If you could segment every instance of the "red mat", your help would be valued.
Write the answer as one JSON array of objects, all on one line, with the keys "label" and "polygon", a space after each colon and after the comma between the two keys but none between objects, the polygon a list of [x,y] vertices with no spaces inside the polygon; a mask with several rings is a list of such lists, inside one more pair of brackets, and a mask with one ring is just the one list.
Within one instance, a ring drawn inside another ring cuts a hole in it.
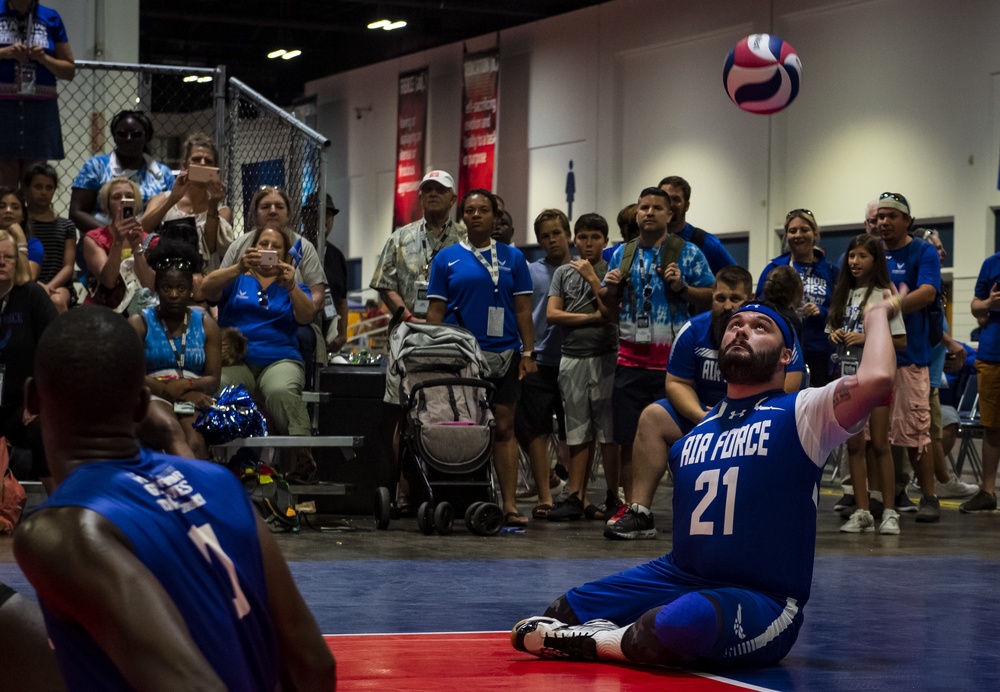
[{"label": "red mat", "polygon": [[603,692],[633,690],[664,689],[681,692],[717,692],[748,687],[737,683],[676,671],[637,668],[603,663],[586,663],[543,660],[515,651],[511,646],[508,632],[438,634],[344,635],[326,637],[327,642],[337,661],[338,689],[346,692],[354,690],[406,691],[415,690],[518,690],[570,689],[581,692]]}]

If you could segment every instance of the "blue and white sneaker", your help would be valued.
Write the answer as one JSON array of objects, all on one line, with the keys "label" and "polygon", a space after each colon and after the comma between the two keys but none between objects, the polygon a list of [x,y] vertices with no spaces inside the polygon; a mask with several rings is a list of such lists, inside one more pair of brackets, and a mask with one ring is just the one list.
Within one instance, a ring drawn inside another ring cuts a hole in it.
[{"label": "blue and white sneaker", "polygon": [[620,628],[611,621],[601,619],[591,620],[581,625],[569,626],[553,618],[542,616],[528,617],[517,623],[511,631],[511,643],[516,650],[529,653],[542,658],[569,659],[593,661],[598,659],[597,646],[594,637],[597,633],[614,631]]}]

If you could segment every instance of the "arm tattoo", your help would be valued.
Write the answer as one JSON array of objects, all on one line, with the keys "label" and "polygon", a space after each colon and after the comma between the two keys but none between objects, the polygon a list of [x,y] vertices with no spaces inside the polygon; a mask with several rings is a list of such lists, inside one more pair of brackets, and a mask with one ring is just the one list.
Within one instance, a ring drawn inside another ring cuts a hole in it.
[{"label": "arm tattoo", "polygon": [[839,381],[835,389],[833,403],[835,407],[851,399],[850,389],[858,386],[858,380],[856,375],[846,377],[842,377]]}]

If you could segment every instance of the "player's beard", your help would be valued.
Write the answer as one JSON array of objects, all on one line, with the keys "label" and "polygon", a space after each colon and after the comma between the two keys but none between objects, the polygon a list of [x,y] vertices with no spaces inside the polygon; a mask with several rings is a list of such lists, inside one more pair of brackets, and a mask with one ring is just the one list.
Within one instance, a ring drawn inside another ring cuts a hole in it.
[{"label": "player's beard", "polygon": [[776,371],[783,349],[780,345],[769,351],[762,351],[752,350],[746,342],[740,343],[745,350],[734,352],[730,349],[735,344],[731,343],[725,352],[720,353],[719,362],[719,369],[728,383],[744,385],[752,385],[765,383],[770,381]]}]

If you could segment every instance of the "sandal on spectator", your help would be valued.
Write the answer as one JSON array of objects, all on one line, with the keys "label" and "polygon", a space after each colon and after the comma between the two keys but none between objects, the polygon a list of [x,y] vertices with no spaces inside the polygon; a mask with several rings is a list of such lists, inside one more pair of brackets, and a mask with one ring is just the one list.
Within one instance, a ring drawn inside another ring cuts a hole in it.
[{"label": "sandal on spectator", "polygon": [[528,518],[519,512],[507,512],[504,516],[504,526],[509,527],[525,527],[528,523]]},{"label": "sandal on spectator", "polygon": [[553,508],[551,504],[543,503],[536,506],[532,511],[532,517],[535,519],[547,519]]}]

